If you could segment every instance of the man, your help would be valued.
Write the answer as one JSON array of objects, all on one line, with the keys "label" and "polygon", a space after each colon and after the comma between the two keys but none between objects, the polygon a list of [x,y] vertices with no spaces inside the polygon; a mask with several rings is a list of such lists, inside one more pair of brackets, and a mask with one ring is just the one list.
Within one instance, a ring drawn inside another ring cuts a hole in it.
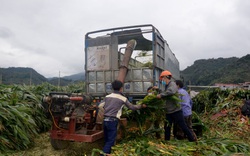
[{"label": "man", "polygon": [[[196,141],[196,139],[192,134],[186,124],[184,120],[184,119],[181,107],[174,101],[166,98],[166,122],[164,126],[165,132],[165,140],[170,140],[171,129],[173,122],[177,123],[181,128],[185,134],[186,135],[187,135],[189,141]],[[175,83],[171,81],[172,75],[168,70],[166,70],[162,72],[160,76],[160,79],[163,85],[165,85],[165,91],[157,95],[157,98],[163,98],[174,95],[175,94],[178,92],[178,89]]]},{"label": "man", "polygon": [[[180,103],[181,105],[184,118],[185,121],[189,129],[195,138],[197,138],[196,135],[193,130],[192,125],[192,102],[191,98],[188,93],[184,88],[183,90],[183,82],[179,80],[176,80],[175,82],[178,88],[178,93],[180,94],[180,98],[182,101]],[[173,133],[174,131],[174,135],[177,139],[181,139],[185,138],[185,136],[182,131],[178,125],[174,123],[174,128]]]},{"label": "man", "polygon": [[145,104],[139,105],[135,105],[131,104],[128,100],[122,93],[123,88],[123,84],[121,81],[117,80],[116,80],[112,82],[113,93],[110,94],[105,97],[104,100],[105,103],[103,107],[104,109],[104,117],[103,121],[104,129],[104,134],[105,144],[103,148],[103,152],[106,154],[110,154],[111,152],[111,148],[115,143],[116,138],[117,134],[117,130],[118,122],[122,113],[122,109],[124,105],[130,109],[133,110],[142,109],[140,108],[144,108],[147,106]]}]

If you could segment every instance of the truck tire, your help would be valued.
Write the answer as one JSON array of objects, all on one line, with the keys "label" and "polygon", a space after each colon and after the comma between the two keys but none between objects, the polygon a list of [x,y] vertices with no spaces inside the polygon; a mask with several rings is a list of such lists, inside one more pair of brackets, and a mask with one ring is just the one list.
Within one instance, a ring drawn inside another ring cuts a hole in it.
[{"label": "truck tire", "polygon": [[59,150],[64,149],[69,145],[69,141],[68,140],[64,140],[52,139],[51,137],[50,141],[52,146],[55,150]]}]

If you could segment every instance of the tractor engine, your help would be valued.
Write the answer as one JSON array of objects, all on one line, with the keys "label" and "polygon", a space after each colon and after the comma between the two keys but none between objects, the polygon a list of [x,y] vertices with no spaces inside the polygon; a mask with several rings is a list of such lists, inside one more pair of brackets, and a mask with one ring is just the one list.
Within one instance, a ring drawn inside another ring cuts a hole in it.
[{"label": "tractor engine", "polygon": [[96,107],[91,105],[92,99],[92,97],[88,95],[81,95],[81,96],[73,94],[65,93],[50,93],[49,96],[44,97],[43,100],[43,104],[45,108],[47,115],[52,121],[53,126],[52,129],[67,130],[73,129],[74,132],[81,130],[83,130],[87,131],[87,129],[91,129],[94,127],[96,118]]}]

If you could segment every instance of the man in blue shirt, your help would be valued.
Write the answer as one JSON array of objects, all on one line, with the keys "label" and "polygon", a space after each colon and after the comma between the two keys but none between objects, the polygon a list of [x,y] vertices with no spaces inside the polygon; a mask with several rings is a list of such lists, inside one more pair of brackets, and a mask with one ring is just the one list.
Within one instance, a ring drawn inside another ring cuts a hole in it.
[{"label": "man in blue shirt", "polygon": [[[193,130],[192,125],[192,102],[191,98],[188,93],[184,88],[183,90],[183,82],[179,80],[176,80],[175,82],[178,88],[178,93],[181,95],[180,98],[183,101],[179,104],[181,104],[183,114],[186,124],[192,133],[195,138],[197,138],[196,135]],[[173,131],[174,135],[177,139],[181,139],[185,138],[185,136],[181,129],[179,128],[177,124],[174,124],[174,129]]]}]

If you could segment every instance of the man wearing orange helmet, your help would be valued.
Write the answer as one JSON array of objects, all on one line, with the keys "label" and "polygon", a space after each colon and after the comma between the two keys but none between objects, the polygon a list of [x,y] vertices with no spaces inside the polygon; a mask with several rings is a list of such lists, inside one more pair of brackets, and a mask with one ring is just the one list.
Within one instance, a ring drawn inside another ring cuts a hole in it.
[{"label": "man wearing orange helmet", "polygon": [[158,93],[157,98],[162,98],[166,100],[165,110],[166,112],[166,121],[164,125],[165,133],[165,140],[170,140],[171,130],[172,125],[174,122],[178,124],[180,128],[181,128],[188,138],[189,141],[196,141],[196,139],[192,134],[186,124],[183,116],[182,109],[180,105],[178,105],[178,102],[168,99],[167,97],[171,96],[177,93],[178,93],[178,88],[176,84],[176,83],[171,81],[172,75],[170,71],[166,70],[162,72],[160,76],[161,83],[165,86],[165,90],[159,94]]}]

